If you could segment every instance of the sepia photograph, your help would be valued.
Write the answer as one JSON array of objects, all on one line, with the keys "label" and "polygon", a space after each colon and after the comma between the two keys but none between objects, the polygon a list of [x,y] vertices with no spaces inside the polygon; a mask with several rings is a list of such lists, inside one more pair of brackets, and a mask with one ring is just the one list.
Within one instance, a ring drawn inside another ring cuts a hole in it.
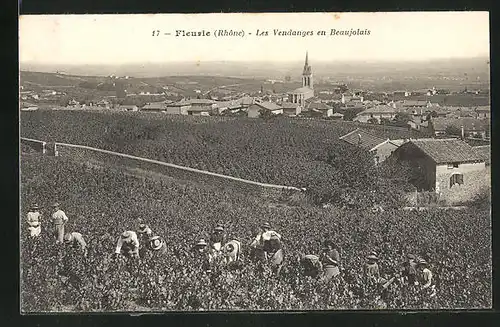
[{"label": "sepia photograph", "polygon": [[19,187],[20,313],[64,313],[244,311],[463,310],[492,308],[491,135],[489,13],[477,11],[440,12],[133,14],[65,15],[20,15],[19,20]]}]

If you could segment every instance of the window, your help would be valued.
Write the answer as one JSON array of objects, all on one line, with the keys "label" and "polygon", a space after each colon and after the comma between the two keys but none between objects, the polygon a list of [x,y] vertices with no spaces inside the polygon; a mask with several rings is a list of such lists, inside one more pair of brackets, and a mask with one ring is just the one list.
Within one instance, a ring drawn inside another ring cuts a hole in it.
[{"label": "window", "polygon": [[457,163],[449,163],[448,165],[448,169],[459,168],[459,164]]},{"label": "window", "polygon": [[464,185],[463,174],[459,173],[455,173],[451,175],[450,180],[450,188],[456,185]]}]

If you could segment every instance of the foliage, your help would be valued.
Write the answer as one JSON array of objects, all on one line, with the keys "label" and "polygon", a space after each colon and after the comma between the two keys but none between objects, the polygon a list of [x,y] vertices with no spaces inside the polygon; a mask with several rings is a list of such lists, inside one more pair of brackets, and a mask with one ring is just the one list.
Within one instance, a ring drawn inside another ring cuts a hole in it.
[{"label": "foliage", "polygon": [[[345,201],[363,208],[372,196],[367,194],[377,194],[380,204],[392,205],[399,190],[384,181],[374,169],[371,154],[338,139],[359,126],[333,121],[306,120],[275,117],[265,122],[259,119],[235,119],[227,117],[193,117],[144,113],[117,113],[113,114],[78,112],[33,112],[22,116],[22,135],[31,138],[86,145],[108,150],[130,154],[260,182],[307,188],[313,202],[332,201],[340,205]],[[375,130],[378,135],[397,138],[408,137],[407,132]],[[360,199],[354,200],[346,195],[341,197],[339,191],[360,194]]]},{"label": "foliage", "polygon": [[446,127],[445,132],[446,134],[454,136],[461,136],[461,128],[458,127],[454,125],[450,125]]},{"label": "foliage", "polygon": [[[93,311],[133,310],[142,307],[159,310],[291,310],[354,309],[416,309],[477,308],[491,307],[491,225],[489,211],[478,208],[455,212],[439,211],[418,212],[390,210],[380,213],[355,209],[273,206],[261,199],[243,194],[165,179],[151,180],[125,174],[117,170],[99,168],[75,162],[67,158],[29,154],[21,157],[21,209],[23,213],[21,244],[21,269],[22,309],[29,312],[58,310]],[[268,221],[284,238],[285,262],[281,275],[273,278],[262,272],[249,260],[245,249],[243,255],[244,267],[233,271],[214,269],[210,275],[201,270],[200,263],[188,254],[187,250],[200,237],[206,238],[213,225],[221,220],[230,236],[239,238],[244,245],[251,240],[252,232],[262,221]],[[361,278],[364,257],[371,249],[379,252],[381,275],[392,276],[398,272],[404,255],[410,253],[426,256],[436,281],[437,297],[428,299],[417,287],[395,283],[384,293],[370,286]],[[111,256],[118,236],[123,230],[138,228],[139,221],[148,223],[153,231],[167,240],[168,253],[165,257],[143,258],[139,261]],[[297,266],[296,257],[302,253],[317,253],[325,237],[332,238],[339,246],[343,271],[337,282],[327,283],[303,276]],[[69,249],[56,246],[50,228],[48,207],[57,199],[70,219],[65,229],[82,233],[89,245],[89,254],[85,260]],[[24,216],[33,201],[42,206],[42,236],[37,241],[28,239]],[[333,165],[340,164],[334,156],[327,159]],[[337,196],[349,196],[348,191]]]}]

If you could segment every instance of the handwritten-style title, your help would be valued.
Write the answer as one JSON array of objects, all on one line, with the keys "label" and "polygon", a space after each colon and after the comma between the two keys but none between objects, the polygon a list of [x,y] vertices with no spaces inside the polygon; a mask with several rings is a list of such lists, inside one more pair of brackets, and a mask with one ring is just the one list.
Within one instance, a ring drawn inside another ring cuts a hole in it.
[{"label": "handwritten-style title", "polygon": [[354,28],[346,29],[337,29],[333,28],[328,30],[307,30],[279,29],[265,30],[257,29],[253,31],[226,29],[219,29],[209,30],[205,29],[195,30],[188,30],[180,29],[171,31],[153,30],[152,32],[152,36],[159,36],[163,35],[186,38],[189,37],[213,37],[217,38],[238,37],[267,37],[271,36],[286,37],[304,37],[323,36],[338,37],[367,36],[371,35],[371,30],[367,29]]}]

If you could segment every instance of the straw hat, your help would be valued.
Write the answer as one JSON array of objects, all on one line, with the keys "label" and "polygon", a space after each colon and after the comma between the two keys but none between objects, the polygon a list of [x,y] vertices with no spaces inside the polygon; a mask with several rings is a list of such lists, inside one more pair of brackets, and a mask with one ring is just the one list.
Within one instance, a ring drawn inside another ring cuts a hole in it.
[{"label": "straw hat", "polygon": [[367,258],[368,260],[372,260],[374,261],[378,260],[378,257],[376,255],[372,254],[368,255]]},{"label": "straw hat", "polygon": [[269,223],[267,221],[265,224],[264,222],[261,226],[262,228],[271,229],[271,227]]},{"label": "straw hat", "polygon": [[219,226],[216,226],[214,230],[217,231],[224,231],[224,229],[221,225],[217,225]]},{"label": "straw hat", "polygon": [[196,245],[199,246],[206,246],[207,244],[205,240],[204,239],[200,239]]},{"label": "straw hat", "polygon": [[161,238],[158,236],[153,236],[150,240],[151,248],[152,246],[153,250],[158,250],[163,246],[163,242]]},{"label": "straw hat", "polygon": [[56,202],[51,206],[54,207],[58,207],[61,205],[57,202]]},{"label": "straw hat", "polygon": [[74,237],[70,234],[72,233],[66,233],[64,237],[64,241],[67,243],[71,242],[73,238]]},{"label": "straw hat", "polygon": [[122,233],[121,236],[122,239],[127,239],[132,237],[132,233],[130,231],[126,231]]},{"label": "straw hat", "polygon": [[30,209],[34,210],[38,210],[39,208],[38,204],[32,204],[30,207]]}]

